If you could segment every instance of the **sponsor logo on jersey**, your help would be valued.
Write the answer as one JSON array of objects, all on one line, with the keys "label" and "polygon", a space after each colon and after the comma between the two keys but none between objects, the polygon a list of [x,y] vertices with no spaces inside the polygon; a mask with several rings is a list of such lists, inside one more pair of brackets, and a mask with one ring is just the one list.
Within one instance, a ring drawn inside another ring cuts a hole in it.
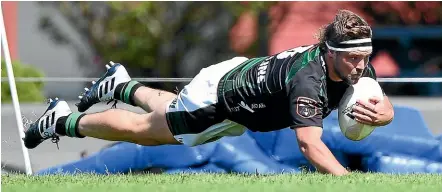
[{"label": "sponsor logo on jersey", "polygon": [[240,107],[238,106],[234,107],[232,107],[230,108],[231,112],[239,112],[240,111]]},{"label": "sponsor logo on jersey", "polygon": [[261,109],[266,108],[266,105],[263,103],[253,103],[249,105],[247,104],[243,101],[241,101],[238,105],[240,106],[232,107],[229,109],[233,112],[239,112],[240,110],[240,108],[246,109],[248,111],[252,113],[256,112],[255,111],[254,109]]},{"label": "sponsor logo on jersey", "polygon": [[256,112],[248,106],[244,101],[241,101],[239,104],[239,106],[247,110],[252,113]]},{"label": "sponsor logo on jersey", "polygon": [[260,104],[253,103],[252,105],[251,103],[251,108],[254,109],[261,109],[266,108],[266,105],[263,103],[258,103]]}]

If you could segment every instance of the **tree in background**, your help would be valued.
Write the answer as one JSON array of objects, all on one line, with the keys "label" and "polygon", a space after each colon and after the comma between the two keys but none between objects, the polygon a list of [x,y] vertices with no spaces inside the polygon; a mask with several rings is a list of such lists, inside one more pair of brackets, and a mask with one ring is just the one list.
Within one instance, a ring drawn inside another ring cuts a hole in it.
[{"label": "tree in background", "polygon": [[[41,24],[41,29],[47,32],[54,42],[74,47],[76,53],[79,57],[79,62],[84,65],[102,65],[111,60],[125,64],[133,77],[191,77],[197,74],[200,69],[237,55],[230,47],[229,32],[239,16],[246,11],[258,15],[267,10],[271,2],[249,2],[245,3],[235,2],[84,2],[79,2],[40,2],[42,6],[55,8],[64,16],[66,20],[92,49],[92,53],[87,52],[60,30],[60,26],[49,17],[42,17]],[[252,52],[260,51],[255,48]],[[161,86],[158,84],[150,86]]]}]

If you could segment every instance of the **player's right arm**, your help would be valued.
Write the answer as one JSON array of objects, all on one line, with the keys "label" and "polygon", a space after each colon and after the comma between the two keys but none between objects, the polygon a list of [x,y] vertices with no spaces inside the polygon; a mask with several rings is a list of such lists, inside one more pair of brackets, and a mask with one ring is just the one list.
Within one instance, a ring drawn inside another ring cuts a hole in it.
[{"label": "player's right arm", "polygon": [[325,145],[321,139],[322,133],[322,127],[299,127],[295,129],[297,137],[298,143],[301,151],[304,155],[316,168],[319,172],[323,173],[327,173],[339,176],[348,174],[349,173],[337,160],[326,145]]},{"label": "player's right arm", "polygon": [[295,130],[299,147],[304,155],[317,169],[320,173],[327,173],[335,175],[346,175],[348,172],[337,160],[321,139],[322,133],[322,114],[323,104],[320,98],[320,84],[312,78],[308,76],[304,77],[296,77],[287,85],[290,104],[290,114],[292,118],[292,124],[291,128]]}]

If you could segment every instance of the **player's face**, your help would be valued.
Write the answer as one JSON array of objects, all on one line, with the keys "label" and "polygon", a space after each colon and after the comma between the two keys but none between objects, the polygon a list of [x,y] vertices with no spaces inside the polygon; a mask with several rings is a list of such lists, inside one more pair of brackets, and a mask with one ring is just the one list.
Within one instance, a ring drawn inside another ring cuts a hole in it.
[{"label": "player's face", "polygon": [[337,66],[339,69],[342,75],[348,79],[350,83],[354,84],[358,82],[362,75],[366,66],[367,66],[369,58],[371,52],[340,52],[336,54],[336,58]]}]

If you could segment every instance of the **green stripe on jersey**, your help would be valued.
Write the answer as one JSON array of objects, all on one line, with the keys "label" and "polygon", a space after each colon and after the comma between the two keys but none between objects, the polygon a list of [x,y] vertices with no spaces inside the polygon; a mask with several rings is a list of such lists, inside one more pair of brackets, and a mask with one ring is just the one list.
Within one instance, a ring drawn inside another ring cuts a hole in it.
[{"label": "green stripe on jersey", "polygon": [[[241,84],[246,84],[245,79],[242,78],[243,74],[245,74],[246,71],[254,66],[259,63],[268,58],[269,57],[261,57],[259,58],[253,58],[246,61],[239,65],[233,69],[228,73],[224,76],[223,81],[227,80],[232,74],[233,73],[240,69],[241,70],[240,73],[241,76],[240,81]],[[222,87],[223,92],[229,91],[234,89],[235,88],[235,84],[224,84],[223,89]],[[226,87],[227,86],[229,87]]]},{"label": "green stripe on jersey", "polygon": [[370,71],[370,76],[375,79],[377,79],[374,74],[373,69],[372,71],[371,67],[368,67],[369,73]]},{"label": "green stripe on jersey", "polygon": [[285,83],[288,83],[296,74],[299,71],[303,68],[316,57],[320,54],[320,50],[319,47],[317,48],[311,52],[309,51],[305,51],[307,52],[303,53],[303,59],[301,60],[297,60],[290,70],[285,80]]}]

